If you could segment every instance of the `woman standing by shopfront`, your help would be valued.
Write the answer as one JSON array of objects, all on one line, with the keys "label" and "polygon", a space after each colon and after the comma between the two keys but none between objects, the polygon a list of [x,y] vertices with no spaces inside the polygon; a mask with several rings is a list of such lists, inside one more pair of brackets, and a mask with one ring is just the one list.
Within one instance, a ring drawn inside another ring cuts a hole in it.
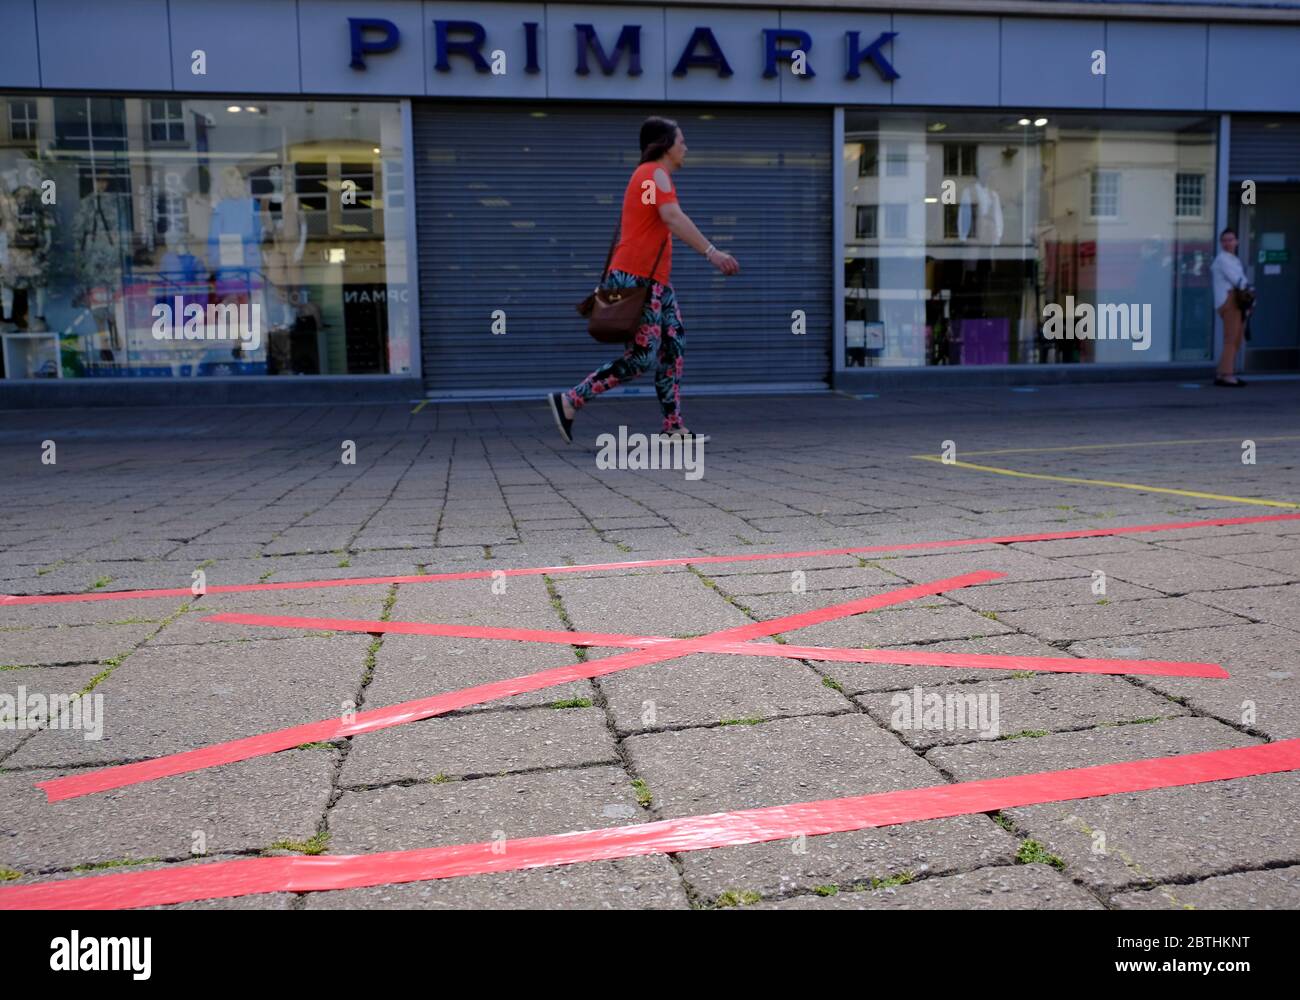
[{"label": "woman standing by shopfront", "polygon": [[670,279],[673,235],[706,257],[723,275],[735,275],[740,269],[735,257],[717,249],[700,231],[680,207],[672,175],[681,168],[688,148],[681,130],[670,118],[650,117],[640,126],[641,158],[626,187],[621,212],[620,237],[612,255],[606,288],[650,287],[644,311],[634,337],[628,341],[623,356],[597,369],[570,390],[550,394],[548,402],[565,442],[572,440],[571,427],[579,409],[600,393],[624,383],[655,366],[655,388],[663,415],[663,431],[685,437],[693,436],[682,421],[680,391],[685,345],[682,318]]},{"label": "woman standing by shopfront", "polygon": [[1243,308],[1242,296],[1238,292],[1247,292],[1249,285],[1242,265],[1236,254],[1239,239],[1233,229],[1224,229],[1220,236],[1220,251],[1213,261],[1211,270],[1216,310],[1223,320],[1223,343],[1214,381],[1215,386],[1240,387],[1247,384],[1235,375],[1236,361],[1243,339],[1245,323],[1250,308]]}]

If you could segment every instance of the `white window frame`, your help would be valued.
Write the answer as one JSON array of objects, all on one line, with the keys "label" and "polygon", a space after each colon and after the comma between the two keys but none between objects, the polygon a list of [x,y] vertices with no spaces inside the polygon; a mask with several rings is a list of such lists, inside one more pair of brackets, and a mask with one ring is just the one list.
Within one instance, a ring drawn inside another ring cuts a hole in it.
[{"label": "white window frame", "polygon": [[[1121,171],[1108,169],[1093,169],[1089,175],[1090,180],[1089,199],[1089,218],[1095,220],[1114,220],[1120,218],[1121,204]],[[1100,189],[1099,181],[1103,178],[1112,179],[1114,183],[1113,198],[1113,212],[1101,213],[1097,212],[1099,196],[1104,194]]]}]

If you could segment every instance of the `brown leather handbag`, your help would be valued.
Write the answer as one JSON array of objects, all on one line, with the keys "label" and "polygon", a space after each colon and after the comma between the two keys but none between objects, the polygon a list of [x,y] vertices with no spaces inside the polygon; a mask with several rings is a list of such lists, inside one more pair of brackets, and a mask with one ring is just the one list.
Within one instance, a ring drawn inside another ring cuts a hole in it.
[{"label": "brown leather handbag", "polygon": [[[640,323],[650,289],[649,285],[626,288],[609,288],[605,285],[619,233],[616,227],[598,287],[577,306],[578,313],[588,319],[588,331],[591,337],[600,343],[623,343],[633,337]],[[650,273],[655,273],[669,238],[665,237]]]}]

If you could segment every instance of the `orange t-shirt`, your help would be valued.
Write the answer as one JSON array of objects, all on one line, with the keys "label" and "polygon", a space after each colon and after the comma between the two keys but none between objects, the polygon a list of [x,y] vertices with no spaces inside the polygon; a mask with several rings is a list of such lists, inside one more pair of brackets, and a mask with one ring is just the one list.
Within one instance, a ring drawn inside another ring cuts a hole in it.
[{"label": "orange t-shirt", "polygon": [[[660,217],[658,210],[660,205],[678,200],[675,188],[665,193],[654,181],[654,172],[661,168],[654,162],[640,164],[632,175],[625,191],[621,215],[621,234],[610,265],[612,269],[667,284],[671,271],[672,249],[671,233]],[[652,276],[651,271],[662,247],[662,255]]]}]

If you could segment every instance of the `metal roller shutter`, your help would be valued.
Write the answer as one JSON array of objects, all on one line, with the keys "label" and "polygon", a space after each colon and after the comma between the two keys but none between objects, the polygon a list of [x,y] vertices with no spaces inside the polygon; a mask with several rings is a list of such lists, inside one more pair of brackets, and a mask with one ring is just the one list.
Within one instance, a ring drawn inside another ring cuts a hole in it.
[{"label": "metal roller shutter", "polygon": [[[571,385],[618,350],[590,340],[574,307],[599,277],[628,177],[638,162],[637,135],[645,109],[548,105],[415,105],[414,122],[423,365],[426,390],[432,395],[515,395]],[[676,177],[683,207],[710,240],[740,257],[742,275],[725,280],[696,253],[675,241],[673,275],[687,333],[685,380],[689,388],[825,384],[830,368],[833,280],[831,233],[831,112],[825,109],[781,110],[695,107],[677,115],[689,147],[686,165]],[[791,332],[796,309],[806,314],[806,335]],[[493,335],[493,313],[505,312],[506,334]]]},{"label": "metal roller shutter", "polygon": [[1229,151],[1231,180],[1253,179],[1259,182],[1292,182],[1300,180],[1300,120],[1276,118],[1244,118],[1234,115],[1232,119]]}]

